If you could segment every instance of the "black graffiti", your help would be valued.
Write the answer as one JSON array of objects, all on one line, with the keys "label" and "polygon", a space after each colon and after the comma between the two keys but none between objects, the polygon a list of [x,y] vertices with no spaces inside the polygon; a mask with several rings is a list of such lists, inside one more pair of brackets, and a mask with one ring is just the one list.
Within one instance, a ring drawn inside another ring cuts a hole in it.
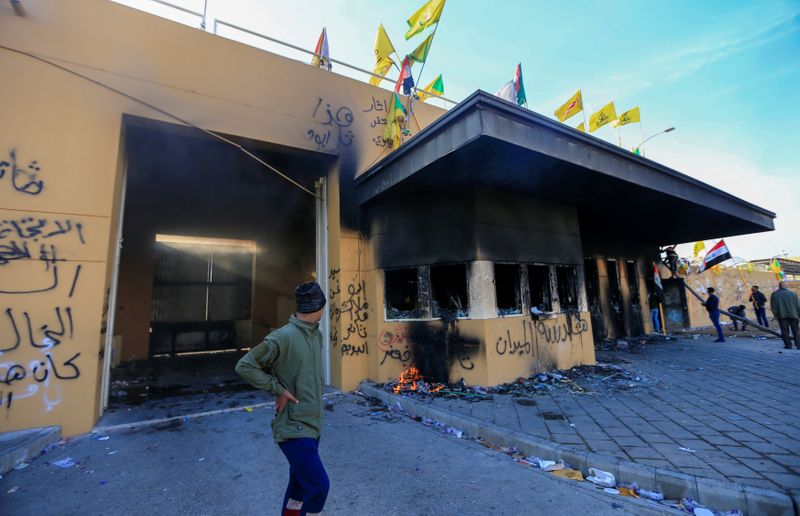
[{"label": "black graffiti", "polygon": [[582,320],[579,313],[566,314],[566,322],[556,324],[549,326],[543,321],[537,321],[536,328],[537,332],[543,337],[547,343],[552,343],[565,342],[572,339],[575,336],[579,335],[588,331],[589,325],[587,321]]},{"label": "black graffiti", "polygon": [[[76,268],[71,287],[69,293],[68,297],[73,297],[77,283],[82,267],[82,265],[78,264]],[[107,301],[104,309],[107,314]]]},{"label": "black graffiti", "polygon": [[46,239],[74,232],[81,244],[85,244],[85,239],[83,233],[83,224],[68,219],[60,220],[50,220],[46,218],[23,217],[19,219],[0,221],[0,240],[15,238],[20,239],[24,241],[31,240],[35,242],[41,239]]},{"label": "black graffiti", "polygon": [[401,362],[408,362],[411,358],[411,351],[407,349],[403,351],[395,348],[391,348],[384,351],[383,357],[379,365],[383,365],[387,358],[392,358],[397,360]]},{"label": "black graffiti", "polygon": [[347,343],[343,343],[341,347],[341,356],[358,356],[362,354],[369,354],[368,345],[366,341],[360,345],[352,345]]},{"label": "black graffiti", "polygon": [[370,105],[366,109],[362,109],[362,112],[370,112],[374,111],[379,112],[388,112],[388,101],[384,99],[377,99],[376,97],[372,96]]},{"label": "black graffiti", "polygon": [[532,354],[533,346],[534,329],[533,331],[532,321],[522,320],[523,334],[522,340],[515,340],[511,338],[510,330],[506,330],[506,336],[498,338],[496,345],[496,352],[501,356],[505,354],[522,356],[525,354]]},{"label": "black graffiti", "polygon": [[348,315],[349,322],[344,330],[343,341],[347,341],[351,336],[356,335],[363,339],[367,339],[367,328],[365,323],[368,318],[366,292],[365,283],[363,280],[358,284],[350,284],[347,288],[348,297],[341,303],[340,312],[341,316]]},{"label": "black graffiti", "polygon": [[381,135],[374,137],[371,139],[375,145],[375,146],[380,147],[391,147],[392,142],[390,141],[392,140],[387,140]]},{"label": "black graffiti", "polygon": [[[15,382],[19,382],[30,376],[38,383],[42,383],[46,381],[52,372],[53,376],[60,380],[73,380],[79,378],[81,373],[79,367],[73,363],[82,353],[76,352],[72,357],[65,361],[58,367],[51,353],[45,353],[45,361],[38,361],[32,365],[29,372],[23,365],[17,364],[13,364],[7,368],[5,375],[0,374],[0,382],[10,387]],[[65,367],[71,370],[67,373],[63,372]]]},{"label": "black graffiti", "polygon": [[38,195],[44,190],[44,182],[38,179],[38,175],[41,170],[40,166],[36,160],[30,162],[25,169],[18,167],[16,149],[12,149],[9,153],[10,157],[10,161],[0,161],[0,180],[4,178],[9,168],[11,169],[11,182],[14,189],[21,193],[32,195]]},{"label": "black graffiti", "polygon": [[317,150],[325,149],[336,150],[351,145],[353,141],[353,132],[350,128],[354,121],[354,116],[352,111],[348,106],[344,106],[337,108],[332,108],[330,104],[326,103],[324,108],[322,107],[323,99],[319,97],[315,106],[312,117],[323,127],[321,129],[317,128],[311,128],[306,131],[306,139],[312,141],[316,144]]},{"label": "black graffiti", "polygon": [[20,328],[27,329],[26,335],[29,345],[34,348],[45,349],[56,346],[62,342],[65,337],[72,339],[74,335],[74,324],[72,308],[68,307],[55,307],[54,311],[57,322],[52,328],[47,322],[36,329],[44,335],[41,345],[34,336],[34,326],[30,314],[26,311],[22,312],[23,323],[19,324],[12,308],[7,308],[4,313],[12,334],[11,344],[4,340],[4,336],[0,333],[0,353],[10,352],[20,347],[23,340]]},{"label": "black graffiti", "polygon": [[339,277],[340,269],[332,269],[329,273],[329,324],[330,328],[329,332],[329,336],[332,348],[336,348],[339,342],[338,329],[338,323],[340,320],[341,313],[334,296],[339,295],[341,291]]},{"label": "black graffiti", "polygon": [[422,376],[437,382],[445,383],[449,382],[450,369],[456,362],[463,370],[473,370],[475,365],[471,358],[477,353],[481,343],[480,339],[461,335],[455,312],[446,311],[442,314],[441,326],[438,330],[433,324],[420,321],[411,323],[408,332],[408,338],[411,343],[415,366],[419,369]]}]

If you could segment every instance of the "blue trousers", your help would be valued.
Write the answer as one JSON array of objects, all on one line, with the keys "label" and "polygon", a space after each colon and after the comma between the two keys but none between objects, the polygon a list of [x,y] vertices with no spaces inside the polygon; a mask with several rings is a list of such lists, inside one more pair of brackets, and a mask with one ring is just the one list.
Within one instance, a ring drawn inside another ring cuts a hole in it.
[{"label": "blue trousers", "polygon": [[764,307],[760,307],[762,308],[756,308],[755,310],[756,312],[757,322],[762,325],[766,327],[769,327],[769,322],[767,318],[766,312],[766,308]]},{"label": "blue trousers", "polygon": [[318,453],[319,439],[300,438],[290,439],[278,444],[287,459],[290,467],[290,477],[280,514],[282,515],[289,499],[302,501],[301,515],[321,512],[325,504],[330,487],[329,479]]},{"label": "blue trousers", "polygon": [[651,320],[654,333],[661,333],[661,329],[659,313],[659,309],[651,309]]},{"label": "blue trousers", "polygon": [[709,316],[713,325],[716,329],[718,335],[718,339],[723,341],[725,340],[720,322],[720,313],[717,309],[713,311],[709,312]]}]

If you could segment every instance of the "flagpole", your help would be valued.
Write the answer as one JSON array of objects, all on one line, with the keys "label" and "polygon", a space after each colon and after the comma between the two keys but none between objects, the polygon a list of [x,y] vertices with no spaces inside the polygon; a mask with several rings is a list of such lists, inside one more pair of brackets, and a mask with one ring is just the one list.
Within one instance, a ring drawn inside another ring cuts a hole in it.
[{"label": "flagpole", "polygon": [[666,337],[666,331],[663,312],[662,305],[663,304],[659,302],[658,307],[659,305],[659,312],[661,323],[662,334]]}]

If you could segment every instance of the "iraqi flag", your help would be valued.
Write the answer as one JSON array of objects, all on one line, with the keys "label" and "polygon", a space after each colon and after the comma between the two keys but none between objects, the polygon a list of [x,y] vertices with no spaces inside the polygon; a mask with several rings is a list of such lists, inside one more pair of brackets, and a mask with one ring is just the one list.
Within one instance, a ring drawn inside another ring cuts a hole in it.
[{"label": "iraqi flag", "polygon": [[313,66],[326,68],[331,71],[332,65],[330,58],[329,47],[326,29],[324,27],[318,40],[311,63]]},{"label": "iraqi flag", "polygon": [[663,286],[659,270],[657,265],[654,261],[653,264],[653,274],[654,282],[656,287],[659,291],[663,291]]},{"label": "iraqi flag", "polygon": [[714,266],[732,258],[732,257],[723,239],[721,240],[711,248],[706,255],[701,266],[698,270],[698,272],[702,272]]},{"label": "iraqi flag", "polygon": [[395,86],[395,92],[399,93],[402,86],[404,95],[410,95],[414,84],[413,78],[411,72],[411,64],[408,56],[406,56],[402,62],[400,74]]}]

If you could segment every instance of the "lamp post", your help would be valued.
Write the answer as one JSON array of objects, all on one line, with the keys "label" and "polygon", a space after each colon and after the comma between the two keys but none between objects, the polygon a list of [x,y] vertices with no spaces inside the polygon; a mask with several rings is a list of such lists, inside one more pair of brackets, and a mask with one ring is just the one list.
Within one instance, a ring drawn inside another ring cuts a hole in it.
[{"label": "lamp post", "polygon": [[638,145],[633,149],[633,152],[639,155],[645,156],[641,151],[641,148],[644,143],[661,134],[667,133],[675,130],[675,127],[670,127],[666,129],[652,135],[645,139]]}]

